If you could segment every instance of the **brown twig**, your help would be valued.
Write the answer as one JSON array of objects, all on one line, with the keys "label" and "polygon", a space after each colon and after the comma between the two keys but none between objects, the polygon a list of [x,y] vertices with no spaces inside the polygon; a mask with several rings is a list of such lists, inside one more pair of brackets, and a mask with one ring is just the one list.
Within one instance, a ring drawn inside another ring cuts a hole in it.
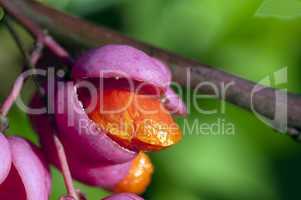
[{"label": "brown twig", "polygon": [[[246,80],[225,72],[200,63],[194,60],[185,58],[175,54],[135,40],[101,26],[96,26],[71,16],[47,7],[37,2],[30,0],[0,0],[0,2],[9,14],[13,16],[37,37],[40,33],[38,26],[45,28],[71,51],[75,49],[80,50],[84,48],[89,48],[105,44],[116,43],[127,44],[136,47],[161,60],[171,66],[174,80],[187,87],[196,88],[200,82],[209,82],[217,86],[233,83],[227,90],[224,100],[251,111],[252,92],[257,83]],[[272,119],[274,118],[276,103],[275,90],[272,88],[265,88],[257,93],[253,101],[253,107],[258,113]],[[287,98],[287,112],[289,130],[300,130],[301,126],[301,96],[288,93]],[[201,87],[199,91],[203,93],[210,94],[215,93],[211,87]],[[187,73],[190,74],[190,80],[188,80]]]}]

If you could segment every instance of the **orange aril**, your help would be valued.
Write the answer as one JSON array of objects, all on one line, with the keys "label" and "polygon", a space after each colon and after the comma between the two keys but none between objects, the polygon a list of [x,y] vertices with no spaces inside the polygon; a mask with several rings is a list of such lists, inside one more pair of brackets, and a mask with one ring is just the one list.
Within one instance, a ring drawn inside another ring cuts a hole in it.
[{"label": "orange aril", "polygon": [[113,191],[119,193],[123,192],[127,192],[139,194],[143,193],[151,181],[151,177],[154,170],[154,168],[149,158],[145,153],[141,152],[140,152],[132,162],[128,174],[114,187]]},{"label": "orange aril", "polygon": [[92,112],[88,113],[89,117],[115,141],[124,147],[135,150],[152,151],[161,149],[172,145],[178,142],[181,138],[181,132],[178,126],[174,121],[170,114],[161,103],[160,99],[155,97],[143,94],[139,94],[123,89],[104,89],[98,96],[98,104]]}]

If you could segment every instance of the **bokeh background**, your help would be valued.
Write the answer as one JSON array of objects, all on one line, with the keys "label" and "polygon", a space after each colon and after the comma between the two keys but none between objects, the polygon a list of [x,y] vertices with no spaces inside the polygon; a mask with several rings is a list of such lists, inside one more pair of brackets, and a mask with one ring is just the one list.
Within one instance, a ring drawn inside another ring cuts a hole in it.
[{"label": "bokeh background", "polygon": [[[284,67],[288,67],[288,83],[281,86],[292,92],[301,93],[301,0],[295,0],[41,0],[44,3],[97,24],[104,25],[135,38],[198,60],[250,80],[257,81]],[[226,104],[226,114],[220,113],[213,115],[203,115],[192,109],[188,119],[191,123],[196,119],[204,123],[216,123],[216,119],[222,119],[235,125],[235,134],[231,136],[223,135],[217,131],[208,135],[193,134],[185,136],[181,143],[167,150],[150,154],[156,168],[152,183],[144,195],[145,199],[156,200],[227,200],[254,199],[277,200],[300,199],[301,165],[301,146],[288,137],[281,135],[265,125],[253,115],[230,104]],[[5,29],[0,23],[0,89],[1,101],[6,96],[12,83],[21,67],[22,59],[20,54]],[[37,138],[32,130],[25,114],[15,108],[10,113],[10,125],[9,134],[19,134],[37,143]],[[51,199],[57,199],[64,191],[62,176],[53,168],[53,194]],[[89,198],[93,200],[104,196],[108,193],[98,188],[92,188],[76,183]],[[200,107],[206,109],[215,108],[219,109],[221,102],[213,99],[198,101]],[[29,99],[34,87],[28,82],[22,95],[24,99]],[[23,40],[30,44],[32,39],[19,27]],[[179,124],[183,125],[183,119],[177,119]]]}]

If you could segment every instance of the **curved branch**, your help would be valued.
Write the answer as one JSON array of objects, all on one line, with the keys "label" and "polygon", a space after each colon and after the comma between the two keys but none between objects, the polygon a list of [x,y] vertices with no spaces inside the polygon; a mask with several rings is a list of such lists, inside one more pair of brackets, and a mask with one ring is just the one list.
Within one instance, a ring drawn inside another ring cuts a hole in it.
[{"label": "curved branch", "polygon": [[[106,44],[115,43],[127,44],[136,47],[157,58],[165,62],[171,66],[174,80],[184,86],[193,88],[197,87],[200,82],[209,82],[217,86],[226,85],[232,85],[227,88],[224,100],[251,111],[252,110],[251,101],[252,99],[253,108],[260,114],[272,119],[274,118],[276,103],[275,89],[266,87],[252,96],[252,93],[257,84],[253,82],[240,78],[236,76],[198,62],[144,43],[140,42],[101,26],[96,26],[75,17],[70,16],[59,11],[52,9],[32,0],[0,0],[0,2],[9,14],[13,15],[15,18],[35,35],[35,31],[28,25],[28,21],[37,26],[45,28],[54,36],[72,53],[75,49],[79,51],[84,49]],[[301,128],[301,96],[288,93],[287,100],[288,132],[295,135]],[[213,87],[201,87],[200,92],[208,94],[214,94]],[[218,95],[223,98],[222,94]]]}]

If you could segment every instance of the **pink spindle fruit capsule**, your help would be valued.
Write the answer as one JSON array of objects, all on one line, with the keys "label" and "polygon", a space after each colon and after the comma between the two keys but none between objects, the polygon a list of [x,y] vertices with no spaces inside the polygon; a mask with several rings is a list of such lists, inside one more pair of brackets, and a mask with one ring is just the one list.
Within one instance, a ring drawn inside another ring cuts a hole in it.
[{"label": "pink spindle fruit capsule", "polygon": [[[142,193],[150,183],[153,167],[150,160],[143,151],[156,151],[171,146],[180,141],[181,137],[181,131],[172,118],[172,114],[183,115],[187,114],[184,102],[170,89],[171,79],[171,74],[169,70],[163,63],[132,47],[124,45],[109,45],[89,51],[77,59],[72,69],[72,81],[57,84],[55,99],[55,118],[58,130],[54,130],[47,115],[30,115],[34,126],[40,136],[42,145],[46,153],[52,162],[59,167],[58,161],[51,134],[56,131],[64,146],[73,177],[89,185],[98,186],[117,192],[125,192]],[[86,80],[96,87],[96,93],[89,94],[77,85]],[[43,101],[36,95],[31,104],[38,107],[43,106]],[[94,107],[90,109],[90,102],[97,101]],[[101,110],[112,112],[113,113],[103,112]]]},{"label": "pink spindle fruit capsule", "polygon": [[42,156],[37,147],[34,146],[27,141],[21,138],[17,137],[10,137],[6,138],[0,132],[0,163],[1,161],[0,170],[0,199],[6,200],[7,199],[25,200],[29,199],[32,200],[48,200],[50,193],[51,181],[49,172],[46,164]]}]

